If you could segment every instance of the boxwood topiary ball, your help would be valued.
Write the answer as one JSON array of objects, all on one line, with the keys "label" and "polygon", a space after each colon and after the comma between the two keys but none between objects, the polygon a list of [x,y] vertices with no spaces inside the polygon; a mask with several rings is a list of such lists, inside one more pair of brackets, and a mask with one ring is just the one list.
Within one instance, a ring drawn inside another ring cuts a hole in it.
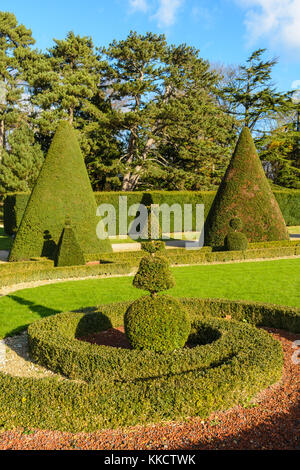
[{"label": "boxwood topiary ball", "polygon": [[149,291],[151,293],[156,293],[165,290],[169,289],[175,286],[175,280],[171,271],[170,272],[169,263],[167,259],[161,256],[157,256],[153,257],[149,255],[142,258],[140,263],[138,271],[135,276],[133,281],[133,285],[137,288]]},{"label": "boxwood topiary ball", "polygon": [[125,332],[130,343],[134,349],[144,350],[151,350],[157,352],[161,352],[172,351],[183,347],[188,339],[191,328],[191,324],[189,316],[180,302],[174,298],[166,295],[160,295],[156,296],[145,296],[137,300],[130,305],[125,314],[124,319]]},{"label": "boxwood topiary ball", "polygon": [[225,241],[225,246],[228,251],[243,251],[247,249],[248,247],[248,242],[247,238],[244,233],[238,232],[231,232],[226,236]]}]

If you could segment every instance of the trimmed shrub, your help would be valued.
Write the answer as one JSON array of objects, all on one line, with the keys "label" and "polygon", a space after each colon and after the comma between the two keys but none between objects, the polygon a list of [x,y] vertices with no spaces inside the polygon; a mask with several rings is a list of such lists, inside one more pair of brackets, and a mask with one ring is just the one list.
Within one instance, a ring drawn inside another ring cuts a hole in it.
[{"label": "trimmed shrub", "polygon": [[239,232],[242,228],[243,224],[240,218],[234,217],[236,218],[231,219],[229,223],[230,228],[234,231],[229,232],[225,238],[224,244],[226,249],[229,251],[245,251],[248,247],[248,242],[247,238],[243,233]]},{"label": "trimmed shrub", "polygon": [[166,250],[165,249],[165,243],[161,241],[157,240],[154,240],[146,242],[141,242],[141,249],[146,252],[150,254],[152,254]]},{"label": "trimmed shrub", "polygon": [[82,155],[74,131],[68,122],[62,121],[59,125],[27,205],[10,254],[10,261],[27,260],[34,256],[43,256],[46,252],[47,256],[54,257],[64,224],[66,214],[70,215],[75,228],[79,245],[84,253],[112,251],[109,240],[100,241],[96,235],[97,218],[95,200]]},{"label": "trimmed shrub", "polygon": [[223,246],[225,237],[227,233],[229,221],[234,217],[239,217],[243,222],[245,235],[250,242],[280,240],[288,240],[289,237],[282,214],[268,182],[260,161],[250,132],[248,128],[243,128],[233,155],[210,210],[205,223],[205,243],[212,246]]},{"label": "trimmed shrub", "polygon": [[0,271],[0,287],[15,285],[26,282],[29,282],[45,280],[50,280],[73,279],[85,277],[94,277],[110,275],[117,275],[121,274],[125,275],[132,274],[132,272],[136,271],[136,263],[125,262],[115,263],[107,263],[91,265],[55,267],[53,261],[49,261],[52,265],[46,265],[35,262],[29,265],[25,271],[22,268],[23,263],[16,263],[19,267],[14,271]]},{"label": "trimmed shrub", "polygon": [[229,232],[226,237],[225,240],[225,248],[229,251],[244,251],[246,250],[248,246],[248,242],[247,238],[244,233],[238,232]]},{"label": "trimmed shrub", "polygon": [[148,291],[152,294],[165,290],[169,289],[175,286],[175,278],[170,270],[169,261],[165,257],[159,256],[151,257],[153,256],[147,256],[141,259],[138,271],[135,276],[133,282],[134,287]]},{"label": "trimmed shrub", "polygon": [[134,349],[147,350],[152,350],[156,352],[172,351],[183,347],[187,340],[190,332],[191,326],[189,317],[182,304],[172,297],[164,295],[154,297],[150,296],[145,296],[132,303],[125,313],[124,322],[126,335],[131,345]]},{"label": "trimmed shrub", "polygon": [[61,238],[59,242],[58,247],[56,258],[56,266],[60,267],[64,266],[68,266],[85,265],[85,260],[81,249],[77,241],[75,234],[71,225],[71,221],[67,217],[66,221]]}]

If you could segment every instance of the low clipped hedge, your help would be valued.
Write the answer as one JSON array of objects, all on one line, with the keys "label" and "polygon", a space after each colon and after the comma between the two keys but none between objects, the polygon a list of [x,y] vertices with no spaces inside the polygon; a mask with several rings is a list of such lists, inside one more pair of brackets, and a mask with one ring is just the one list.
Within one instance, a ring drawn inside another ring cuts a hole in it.
[{"label": "low clipped hedge", "polygon": [[[177,350],[173,353],[159,354],[148,351],[136,351],[93,345],[79,341],[77,337],[113,326],[119,326],[129,303],[111,304],[79,313],[64,313],[43,319],[31,325],[29,329],[30,345],[37,361],[76,380],[64,379],[60,377],[40,379],[23,378],[0,374],[0,392],[5,398],[0,409],[0,422],[5,429],[17,426],[26,428],[55,429],[74,432],[93,431],[102,428],[110,428],[178,419],[188,416],[206,417],[213,412],[245,403],[262,389],[280,380],[283,366],[283,356],[280,344],[264,331],[247,323],[261,324],[299,330],[299,318],[300,310],[276,307],[277,311],[273,314],[274,306],[250,303],[199,299],[180,299],[190,311],[193,324],[192,340],[197,344],[194,348]],[[215,318],[230,314],[234,320]]]},{"label": "low clipped hedge", "polygon": [[[3,287],[20,284],[20,283],[47,280],[53,280],[74,279],[91,277],[117,275],[126,275],[130,274],[134,271],[136,264],[128,262],[114,263],[108,263],[91,265],[75,266],[53,267],[53,261],[51,267],[46,266],[35,263],[31,265],[29,269],[25,270],[19,269],[8,271],[2,271],[0,267],[0,288]],[[12,263],[13,266],[18,263]]]},{"label": "low clipped hedge", "polygon": [[[126,275],[134,273],[141,259],[146,254],[142,251],[134,251],[130,252],[110,253],[90,255],[85,256],[85,261],[100,260],[101,264],[77,266],[55,267],[53,261],[43,258],[37,258],[33,261],[6,263],[0,265],[0,288],[21,283],[42,280],[54,280],[90,277],[95,277],[101,275]],[[165,250],[164,254],[169,260],[171,266],[184,265],[202,264],[214,262],[226,262],[243,260],[260,259],[300,256],[300,241],[296,241],[286,242],[279,242],[259,243],[249,244],[249,249],[244,251],[218,251],[212,252],[211,247],[204,247],[200,250],[187,250],[183,248],[177,249]]]},{"label": "low clipped hedge", "polygon": [[[37,362],[56,372],[61,373],[68,377],[90,381],[99,380],[132,380],[156,376],[160,373],[177,373],[195,368],[199,368],[201,364],[210,364],[204,360],[211,347],[214,352],[218,344],[224,340],[223,330],[213,327],[219,331],[219,339],[214,343],[214,347],[206,345],[204,349],[179,350],[174,353],[155,354],[151,351],[143,351],[129,350],[93,345],[76,339],[92,333],[121,326],[126,312],[132,302],[123,302],[87,309],[82,312],[73,312],[63,313],[40,320],[32,324],[28,329],[31,351],[34,358]],[[300,309],[255,302],[235,301],[216,299],[185,298],[180,300],[190,317],[193,326],[191,337],[198,336],[201,322],[207,323],[208,319],[224,319],[223,328],[230,326],[232,321],[224,320],[229,317],[241,327],[254,326],[265,326],[282,329],[296,333],[300,333]],[[225,343],[233,348],[236,343],[237,339],[232,337],[232,330]],[[258,330],[253,328],[250,336],[255,335]]]}]

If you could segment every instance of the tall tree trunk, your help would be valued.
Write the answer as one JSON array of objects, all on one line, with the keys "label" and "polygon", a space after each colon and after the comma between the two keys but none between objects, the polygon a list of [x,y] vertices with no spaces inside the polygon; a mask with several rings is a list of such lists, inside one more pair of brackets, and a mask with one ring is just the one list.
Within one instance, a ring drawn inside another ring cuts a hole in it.
[{"label": "tall tree trunk", "polygon": [[2,159],[3,152],[5,145],[5,125],[4,120],[1,120],[0,123],[0,162]]},{"label": "tall tree trunk", "polygon": [[71,108],[69,110],[69,122],[72,126],[73,125],[74,115],[74,110],[75,109]]}]

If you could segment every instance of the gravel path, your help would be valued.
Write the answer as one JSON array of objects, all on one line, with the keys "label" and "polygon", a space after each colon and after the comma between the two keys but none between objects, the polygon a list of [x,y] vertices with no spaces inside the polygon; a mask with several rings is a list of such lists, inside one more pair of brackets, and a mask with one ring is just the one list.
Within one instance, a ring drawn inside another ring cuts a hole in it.
[{"label": "gravel path", "polygon": [[77,434],[49,431],[19,430],[0,432],[0,449],[41,449],[46,450],[55,449],[59,450],[66,449],[138,450],[143,449],[159,450],[234,449],[282,449],[289,450],[300,449],[300,364],[294,364],[291,357],[294,353],[293,342],[300,339],[300,334],[296,335],[273,329],[266,329],[277,339],[281,341],[285,355],[285,361],[284,374],[281,383],[269,388],[259,395],[254,402],[245,407],[239,406],[225,412],[214,414],[209,419],[204,421],[198,418],[191,418],[179,423],[173,422],[144,427],[136,427],[123,430],[108,430],[95,433],[81,433]]}]

